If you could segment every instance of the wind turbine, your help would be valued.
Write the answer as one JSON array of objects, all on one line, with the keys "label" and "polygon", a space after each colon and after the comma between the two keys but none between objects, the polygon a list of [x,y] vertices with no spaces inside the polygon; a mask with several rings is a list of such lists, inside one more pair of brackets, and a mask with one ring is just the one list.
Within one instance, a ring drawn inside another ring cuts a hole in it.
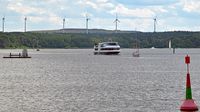
[{"label": "wind turbine", "polygon": [[65,27],[65,18],[63,18],[63,22],[62,33],[66,32],[64,31]]},{"label": "wind turbine", "polygon": [[90,19],[86,13],[86,32],[88,35],[89,31],[88,27],[89,25],[88,24]]},{"label": "wind turbine", "polygon": [[24,20],[24,32],[26,32],[26,27],[27,17],[25,17]]},{"label": "wind turbine", "polygon": [[156,17],[152,20],[154,20],[154,32],[156,32],[156,30],[157,18]]},{"label": "wind turbine", "polygon": [[117,34],[118,26],[118,22],[120,22],[118,18],[117,12],[116,14],[116,19],[114,20],[115,26],[115,31]]},{"label": "wind turbine", "polygon": [[2,20],[2,32],[4,32],[4,27],[5,21],[5,17],[3,17]]}]

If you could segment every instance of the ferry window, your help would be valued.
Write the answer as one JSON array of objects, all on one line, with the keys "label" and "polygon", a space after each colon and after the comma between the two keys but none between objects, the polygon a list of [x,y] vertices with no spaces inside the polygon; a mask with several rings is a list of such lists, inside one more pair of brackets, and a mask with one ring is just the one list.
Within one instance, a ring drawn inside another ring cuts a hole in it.
[{"label": "ferry window", "polygon": [[106,45],[102,44],[101,43],[101,47],[104,47]]},{"label": "ferry window", "polygon": [[117,45],[117,43],[108,43],[108,45]]}]

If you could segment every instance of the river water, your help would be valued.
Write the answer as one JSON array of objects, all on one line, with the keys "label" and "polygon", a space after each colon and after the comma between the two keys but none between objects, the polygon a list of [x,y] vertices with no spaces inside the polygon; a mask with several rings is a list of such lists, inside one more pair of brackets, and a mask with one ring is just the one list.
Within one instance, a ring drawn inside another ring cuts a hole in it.
[{"label": "river water", "polygon": [[[30,49],[28,54],[33,58],[29,59],[6,59],[0,58],[0,112],[179,112],[179,108],[185,97],[185,89],[186,67],[184,60],[185,55],[188,54],[191,56],[191,63],[190,68],[193,98],[200,106],[200,49],[176,49],[176,54],[172,54],[172,50],[168,49],[141,49],[140,51],[141,57],[132,57],[133,49],[121,49],[121,54],[116,56],[114,55],[93,55],[92,49],[42,49],[38,51]],[[10,52],[15,53],[21,52],[21,50],[13,50],[8,49],[4,50],[0,50],[0,57],[7,56]]]}]

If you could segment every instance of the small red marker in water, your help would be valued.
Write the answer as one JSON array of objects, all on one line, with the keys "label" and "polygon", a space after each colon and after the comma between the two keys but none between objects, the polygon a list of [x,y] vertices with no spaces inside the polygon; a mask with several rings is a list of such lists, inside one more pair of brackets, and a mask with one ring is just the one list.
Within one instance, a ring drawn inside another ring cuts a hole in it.
[{"label": "small red marker in water", "polygon": [[190,61],[190,57],[187,55],[185,58],[185,62],[187,65],[187,71],[186,86],[186,98],[180,108],[181,111],[198,111],[198,107],[197,106],[192,98],[192,92],[190,78],[189,67]]},{"label": "small red marker in water", "polygon": [[187,55],[185,58],[185,62],[186,64],[190,64],[190,57]]}]

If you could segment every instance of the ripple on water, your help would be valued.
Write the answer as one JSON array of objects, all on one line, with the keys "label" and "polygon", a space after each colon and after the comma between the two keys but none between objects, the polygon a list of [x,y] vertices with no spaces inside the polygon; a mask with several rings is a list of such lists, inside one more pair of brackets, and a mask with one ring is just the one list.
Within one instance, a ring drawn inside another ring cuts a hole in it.
[{"label": "ripple on water", "polygon": [[[199,59],[200,55],[197,53],[200,49],[193,50],[181,49],[177,49],[177,54],[173,55],[171,53],[168,49],[154,49],[156,50],[144,49],[140,50],[142,56],[138,58],[131,57],[132,51],[131,49],[122,49],[121,55],[117,56],[108,56],[98,55],[94,56],[91,49],[50,49],[46,50],[44,49],[38,52],[31,50],[29,52],[33,59],[0,59],[1,63],[0,64],[1,71],[0,78],[0,111],[17,112],[99,112],[175,112],[179,111],[179,107],[183,98],[184,100],[185,92],[185,74],[184,55],[191,52],[191,71],[193,71],[191,77],[194,90],[193,95],[194,99],[198,102],[200,101],[199,95],[200,91],[199,86]],[[0,53],[1,56],[5,55],[6,51],[10,52],[9,50],[5,50]]]}]

